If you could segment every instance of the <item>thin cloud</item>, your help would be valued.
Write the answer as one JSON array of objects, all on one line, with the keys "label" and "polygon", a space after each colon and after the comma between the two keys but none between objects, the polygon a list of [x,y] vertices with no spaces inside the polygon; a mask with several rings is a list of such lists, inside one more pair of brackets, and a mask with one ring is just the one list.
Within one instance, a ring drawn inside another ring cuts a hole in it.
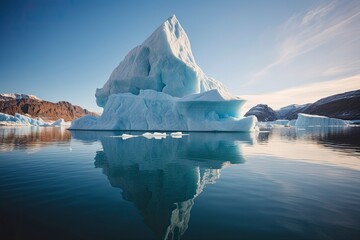
[{"label": "thin cloud", "polygon": [[300,56],[309,53],[334,40],[341,39],[344,45],[348,42],[352,41],[360,32],[360,4],[356,3],[356,1],[348,3],[332,1],[330,2],[321,4],[303,13],[295,15],[288,19],[282,26],[280,30],[278,47],[276,47],[276,58],[266,66],[252,75],[249,81],[244,85],[248,85],[258,81],[270,74],[272,70],[276,67],[290,63]]},{"label": "thin cloud", "polygon": [[352,72],[360,72],[360,60],[359,60],[349,63],[345,64],[341,64],[325,69],[322,73],[323,76],[332,76],[341,75]]}]

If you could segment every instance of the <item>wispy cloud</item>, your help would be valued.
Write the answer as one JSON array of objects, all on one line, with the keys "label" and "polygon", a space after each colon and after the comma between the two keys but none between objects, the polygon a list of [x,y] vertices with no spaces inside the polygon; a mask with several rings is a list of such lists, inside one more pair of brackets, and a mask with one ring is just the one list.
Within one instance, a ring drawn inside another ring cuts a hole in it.
[{"label": "wispy cloud", "polygon": [[358,1],[335,1],[327,2],[327,1],[312,8],[305,12],[297,14],[288,19],[280,28],[279,39],[275,52],[275,58],[267,65],[252,75],[246,85],[254,83],[269,75],[274,68],[290,63],[303,55],[312,52],[320,47],[337,40],[341,40],[342,44],[346,45],[348,41],[352,41],[360,35],[360,5]]},{"label": "wispy cloud", "polygon": [[302,104],[315,102],[321,98],[349,91],[356,90],[360,89],[360,74],[358,74],[350,77],[337,79],[329,81],[313,83],[293,88],[283,90],[266,94],[258,95],[244,95],[240,97],[248,100],[246,107],[248,109],[255,105],[260,103],[267,104],[274,109],[278,109],[285,106],[292,104]]},{"label": "wispy cloud", "polygon": [[350,73],[355,71],[360,70],[360,59],[349,63],[343,64],[338,64],[338,65],[326,68],[322,73],[322,75],[326,77],[329,76],[344,75],[342,74]]}]

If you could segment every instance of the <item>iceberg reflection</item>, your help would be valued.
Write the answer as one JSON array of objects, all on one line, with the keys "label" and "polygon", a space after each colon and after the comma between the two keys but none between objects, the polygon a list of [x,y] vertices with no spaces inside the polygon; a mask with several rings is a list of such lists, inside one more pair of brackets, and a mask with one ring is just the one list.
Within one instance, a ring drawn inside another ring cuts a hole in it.
[{"label": "iceberg reflection", "polygon": [[100,137],[103,148],[103,151],[97,151],[95,159],[95,166],[103,169],[103,173],[108,177],[110,184],[114,187],[122,189],[122,195],[125,200],[132,202],[140,212],[145,222],[161,239],[179,239],[187,229],[190,217],[190,212],[194,204],[194,200],[202,191],[205,185],[215,183],[220,176],[220,171],[224,166],[243,163],[245,160],[242,153],[242,145],[253,143],[253,136],[248,133],[191,133],[190,135],[179,138],[169,138],[157,140],[140,137],[124,140],[120,138]]}]

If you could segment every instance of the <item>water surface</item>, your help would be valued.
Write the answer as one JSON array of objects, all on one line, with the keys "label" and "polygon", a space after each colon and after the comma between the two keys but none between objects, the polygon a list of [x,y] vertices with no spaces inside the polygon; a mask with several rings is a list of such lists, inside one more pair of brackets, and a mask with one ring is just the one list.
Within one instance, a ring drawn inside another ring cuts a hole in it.
[{"label": "water surface", "polygon": [[0,128],[0,239],[229,239],[360,239],[360,128],[308,129],[280,128],[270,132],[250,133],[192,133],[181,138],[149,139],[140,137],[124,140],[118,137],[123,132],[74,131],[58,128]]}]

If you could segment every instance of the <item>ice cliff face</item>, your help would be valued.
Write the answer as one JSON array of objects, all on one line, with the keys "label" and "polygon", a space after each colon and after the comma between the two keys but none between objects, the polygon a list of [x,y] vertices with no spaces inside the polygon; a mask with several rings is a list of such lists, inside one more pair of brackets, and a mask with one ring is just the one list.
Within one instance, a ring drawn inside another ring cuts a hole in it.
[{"label": "ice cliff face", "polygon": [[324,116],[312,115],[300,113],[299,112],[295,127],[338,127],[349,126],[348,122],[340,119],[333,118],[329,118]]},{"label": "ice cliff face", "polygon": [[102,88],[96,90],[96,99],[98,106],[104,107],[110,95],[112,94],[129,92],[136,95],[141,91],[139,90],[150,89],[176,97],[182,97],[191,94],[204,92],[213,89],[218,89],[222,94],[226,92],[224,86],[218,81],[205,75],[204,73],[196,63],[191,50],[190,42],[186,33],[174,15],[168,19],[158,28],[140,45],[131,50],[120,64],[113,71],[109,79]]}]

